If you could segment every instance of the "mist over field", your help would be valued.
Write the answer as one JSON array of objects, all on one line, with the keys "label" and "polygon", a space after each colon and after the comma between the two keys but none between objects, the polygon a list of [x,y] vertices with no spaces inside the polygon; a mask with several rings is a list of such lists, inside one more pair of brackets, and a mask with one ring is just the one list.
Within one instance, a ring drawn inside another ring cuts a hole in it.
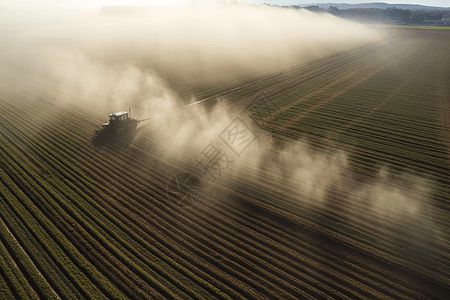
[{"label": "mist over field", "polygon": [[[205,4],[147,9],[140,14],[130,13],[117,16],[103,11],[78,13],[58,12],[54,14],[38,12],[12,12],[2,17],[2,34],[8,42],[2,51],[4,60],[16,63],[69,84],[79,86],[89,99],[89,93],[98,93],[105,96],[107,102],[120,100],[128,102],[135,96],[136,87],[142,85],[142,78],[154,77],[158,74],[163,78],[178,77],[182,80],[192,80],[192,76],[206,83],[227,77],[278,71],[341,51],[382,40],[383,34],[366,26],[337,18],[330,15],[318,15],[305,10],[293,11],[277,8],[240,5],[209,5]],[[144,84],[140,98],[151,97]],[[126,95],[128,85],[131,89],[131,95]],[[127,72],[133,72],[131,79]]]},{"label": "mist over field", "polygon": [[[294,11],[277,8],[236,5],[187,5],[189,6],[148,9],[138,14],[134,13],[117,15],[100,12],[69,14],[65,18],[60,15],[46,15],[26,16],[11,13],[0,17],[2,38],[7,42],[0,48],[1,64],[21,67],[28,74],[22,77],[23,85],[36,85],[44,89],[53,89],[58,96],[51,100],[60,105],[78,105],[103,112],[106,120],[107,113],[133,108],[133,118],[157,118],[187,102],[193,103],[199,99],[181,99],[167,81],[191,82],[199,81],[205,84],[215,84],[243,74],[264,74],[280,72],[306,62],[370,43],[379,43],[385,38],[385,34],[372,28],[325,14],[320,15],[304,10]],[[280,153],[274,148],[269,134],[265,140],[258,141],[226,171],[230,178],[251,178],[256,181],[265,178],[285,182],[288,190],[298,194],[299,201],[326,203],[329,187],[337,185],[349,193],[352,201],[369,201],[371,209],[387,219],[400,210],[418,220],[422,201],[410,189],[392,188],[381,172],[377,182],[355,187],[343,173],[348,172],[348,155],[342,151],[329,155],[314,153],[302,142],[292,142]],[[188,145],[195,145],[199,152],[235,118],[235,111],[220,106],[207,112],[202,106],[194,106],[182,114],[165,117],[151,125],[155,130],[165,134],[154,137],[152,143],[165,146],[165,159],[177,159]],[[272,153],[270,157],[276,168],[270,172],[259,169],[268,153]],[[425,189],[420,182],[415,187],[420,190]]]}]

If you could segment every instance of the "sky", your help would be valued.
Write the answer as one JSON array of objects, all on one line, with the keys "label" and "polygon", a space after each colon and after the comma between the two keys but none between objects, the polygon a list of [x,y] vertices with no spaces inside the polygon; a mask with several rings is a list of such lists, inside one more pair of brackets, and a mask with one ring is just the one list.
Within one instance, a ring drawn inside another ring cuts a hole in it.
[{"label": "sky", "polygon": [[418,4],[430,6],[450,7],[450,0],[414,0],[410,1],[400,0],[399,1],[393,0],[389,1],[379,0],[322,0],[62,0],[41,0],[37,1],[33,0],[0,0],[0,7],[2,6],[8,9],[98,9],[104,6],[124,6],[135,5],[144,6],[142,5],[150,6],[173,5],[191,2],[216,2],[220,1],[227,2],[237,2],[257,4],[265,2],[270,4],[283,5],[307,4],[320,3],[349,3],[353,4],[358,3],[383,2],[390,3],[399,3]]}]

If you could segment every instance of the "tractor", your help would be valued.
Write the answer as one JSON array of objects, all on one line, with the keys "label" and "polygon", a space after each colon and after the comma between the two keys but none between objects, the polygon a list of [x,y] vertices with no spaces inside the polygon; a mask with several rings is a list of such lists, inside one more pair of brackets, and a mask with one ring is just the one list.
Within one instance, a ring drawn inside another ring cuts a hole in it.
[{"label": "tractor", "polygon": [[140,122],[145,121],[143,120],[131,119],[131,109],[129,112],[123,111],[113,113],[109,115],[109,122],[102,124],[100,129],[96,131],[95,137],[117,136],[120,136],[127,132],[129,133],[134,131],[137,127]]}]

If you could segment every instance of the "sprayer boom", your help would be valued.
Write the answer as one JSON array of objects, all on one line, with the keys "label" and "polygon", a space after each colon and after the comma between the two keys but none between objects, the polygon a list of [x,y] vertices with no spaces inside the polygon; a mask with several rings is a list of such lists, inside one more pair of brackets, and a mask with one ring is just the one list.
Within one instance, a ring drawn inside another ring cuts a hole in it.
[{"label": "sprayer boom", "polygon": [[147,119],[138,120],[138,123],[144,122],[149,120],[152,118],[145,118]]}]

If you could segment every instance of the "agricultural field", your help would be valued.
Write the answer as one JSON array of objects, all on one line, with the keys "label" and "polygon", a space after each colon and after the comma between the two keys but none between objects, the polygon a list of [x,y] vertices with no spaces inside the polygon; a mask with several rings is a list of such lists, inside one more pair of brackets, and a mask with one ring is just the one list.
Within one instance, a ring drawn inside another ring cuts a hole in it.
[{"label": "agricultural field", "polygon": [[[106,121],[110,108],[86,103],[79,88],[38,73],[31,73],[22,65],[0,61],[0,299],[365,299],[446,299],[450,293],[450,131],[450,30],[395,29],[383,41],[336,53],[279,71],[220,77],[220,72],[206,83],[194,73],[187,77],[166,76],[165,83],[187,105],[194,95],[200,104],[140,125],[135,134],[99,142],[93,138],[98,125]],[[237,117],[258,137],[239,155],[228,152],[233,161],[212,181],[198,167],[194,158]],[[181,172],[196,174],[201,180],[203,190],[193,206],[179,207],[169,200],[167,189],[169,180]],[[181,146],[172,141],[173,136],[184,136],[183,130],[201,131],[191,119],[204,119],[211,133],[203,137],[184,140]],[[135,117],[146,118],[137,105],[132,107]],[[65,102],[60,90],[77,101]]]}]

